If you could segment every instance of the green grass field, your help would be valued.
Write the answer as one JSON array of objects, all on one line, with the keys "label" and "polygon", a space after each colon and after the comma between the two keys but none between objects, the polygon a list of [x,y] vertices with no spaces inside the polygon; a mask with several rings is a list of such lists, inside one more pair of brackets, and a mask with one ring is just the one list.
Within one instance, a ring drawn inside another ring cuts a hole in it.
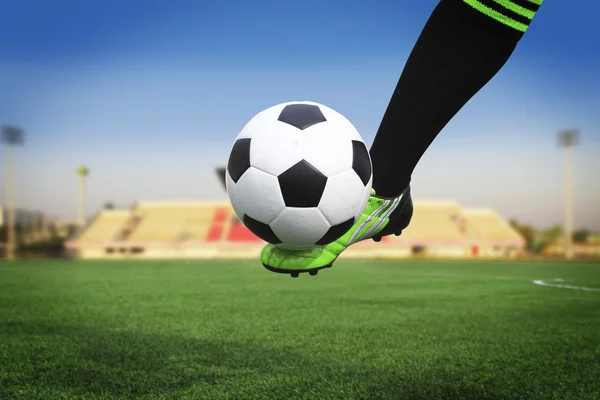
[{"label": "green grass field", "polygon": [[26,261],[0,264],[0,399],[189,399],[600,399],[600,292],[543,287],[532,284],[532,279],[564,279],[564,284],[600,288],[600,264],[396,261],[392,262],[339,261],[333,269],[295,279],[267,272],[255,262],[116,262]]}]

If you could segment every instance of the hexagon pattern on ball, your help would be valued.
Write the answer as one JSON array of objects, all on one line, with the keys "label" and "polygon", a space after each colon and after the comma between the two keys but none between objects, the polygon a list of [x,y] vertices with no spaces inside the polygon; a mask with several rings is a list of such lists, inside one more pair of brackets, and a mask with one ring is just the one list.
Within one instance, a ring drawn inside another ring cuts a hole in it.
[{"label": "hexagon pattern on ball", "polygon": [[352,167],[358,175],[362,181],[366,186],[371,178],[372,172],[372,167],[369,153],[363,141],[352,141],[353,151],[353,162]]},{"label": "hexagon pattern on ball", "polygon": [[344,222],[351,218],[359,218],[366,205],[364,193],[365,189],[363,183],[356,173],[351,168],[341,173],[329,177],[322,197],[318,206],[319,209],[331,225],[336,225]]},{"label": "hexagon pattern on ball", "polygon": [[281,247],[293,249],[299,249],[311,247],[327,233],[331,226],[317,208],[286,208],[270,225],[273,231],[281,241]]},{"label": "hexagon pattern on ball", "polygon": [[344,234],[353,224],[363,211],[371,189],[372,175],[369,153],[357,130],[344,116],[325,106],[312,102],[291,102],[277,105],[260,112],[247,123],[237,137],[228,162],[226,179],[227,193],[235,212],[249,229],[262,239],[282,247],[301,249],[332,242]]},{"label": "hexagon pattern on ball", "polygon": [[278,121],[286,123],[299,129],[304,130],[319,123],[327,121],[320,108],[317,105],[297,103],[299,104],[290,104],[285,106],[278,117]]},{"label": "hexagon pattern on ball", "polygon": [[322,173],[306,161],[302,160],[287,170],[278,177],[280,187],[286,207],[296,207],[305,208],[318,206],[327,182],[327,177]]},{"label": "hexagon pattern on ball", "polygon": [[237,197],[241,197],[243,208],[243,214],[247,215],[260,222],[267,224],[274,220],[285,207],[285,204],[281,192],[277,178],[251,166],[242,176],[236,184]]},{"label": "hexagon pattern on ball", "polygon": [[246,227],[257,236],[263,240],[268,242],[272,244],[279,244],[282,242],[273,231],[269,225],[256,220],[252,218],[245,214],[242,219],[243,222]]},{"label": "hexagon pattern on ball", "polygon": [[230,155],[228,162],[227,169],[233,181],[237,182],[243,174],[250,166],[250,160],[251,138],[244,138],[236,141],[233,146]]}]

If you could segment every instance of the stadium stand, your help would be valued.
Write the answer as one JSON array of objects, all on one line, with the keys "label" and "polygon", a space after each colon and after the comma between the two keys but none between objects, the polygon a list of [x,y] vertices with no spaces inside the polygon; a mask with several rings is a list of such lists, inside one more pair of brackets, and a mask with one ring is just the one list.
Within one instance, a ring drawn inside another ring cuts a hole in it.
[{"label": "stadium stand", "polygon": [[493,210],[489,209],[468,209],[463,211],[462,215],[464,216],[470,229],[479,239],[488,240],[499,242],[519,243],[522,239],[518,232],[515,230]]},{"label": "stadium stand", "polygon": [[525,242],[519,233],[508,224],[509,223],[493,210],[489,209],[467,209],[462,212],[472,238],[476,242],[472,246],[474,252],[480,252],[485,256],[501,256],[513,253],[524,247]]},{"label": "stadium stand", "polygon": [[[88,258],[122,257],[135,258],[255,258],[264,242],[254,235],[239,221],[228,202],[142,202],[135,205],[129,210],[102,210],[88,225],[80,235],[67,243],[67,247],[72,250],[75,257]],[[412,223],[400,237],[387,237],[379,244],[372,241],[365,241],[351,247],[343,256],[349,258],[394,258],[415,256],[438,257],[465,257],[482,256],[505,257],[523,248],[524,243],[518,234],[493,210],[463,210],[458,203],[451,201],[430,201],[426,202],[415,202],[415,210]]]},{"label": "stadium stand", "polygon": [[405,248],[408,255],[430,257],[460,257],[468,255],[469,249],[469,240],[468,229],[464,222],[460,205],[453,201],[422,201],[414,203],[414,213],[411,223],[400,237],[390,236],[386,238],[386,243],[392,246]]},{"label": "stadium stand", "polygon": [[82,243],[100,243],[113,241],[118,237],[125,223],[130,217],[129,211],[125,210],[101,210],[82,232],[78,236],[76,240]]},{"label": "stadium stand", "polygon": [[403,233],[403,239],[417,242],[424,241],[440,241],[446,243],[463,241],[468,238],[464,229],[460,226],[461,208],[458,203],[447,201],[441,201],[437,202],[416,202],[414,205],[414,211],[412,223]]},{"label": "stadium stand", "polygon": [[184,222],[181,232],[177,239],[181,241],[203,241],[212,242],[221,240],[221,231],[226,227],[222,226],[228,217],[228,210],[223,210],[216,206],[207,206],[203,205],[198,207],[196,211],[193,215],[188,215]]},{"label": "stadium stand", "polygon": [[158,203],[140,203],[135,210],[135,215],[139,216],[139,221],[136,225],[135,229],[128,235],[126,241],[131,242],[169,242],[176,241],[183,230],[186,218],[193,213],[188,204]]}]

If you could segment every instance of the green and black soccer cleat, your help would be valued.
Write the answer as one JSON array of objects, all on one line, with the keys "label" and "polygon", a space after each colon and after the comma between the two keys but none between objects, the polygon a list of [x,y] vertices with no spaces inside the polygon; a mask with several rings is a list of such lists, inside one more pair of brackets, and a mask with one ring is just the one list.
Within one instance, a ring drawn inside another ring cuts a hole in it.
[{"label": "green and black soccer cleat", "polygon": [[293,277],[298,277],[300,273],[308,273],[315,276],[319,270],[331,267],[333,263],[346,248],[355,243],[368,239],[372,239],[378,242],[384,236],[392,234],[399,235],[410,223],[413,212],[413,206],[409,186],[397,198],[388,198],[377,196],[373,189],[364,212],[355,224],[341,237],[335,241],[326,245],[302,250],[294,250],[284,249],[268,243],[261,251],[260,258],[265,268],[273,272],[289,274]]}]

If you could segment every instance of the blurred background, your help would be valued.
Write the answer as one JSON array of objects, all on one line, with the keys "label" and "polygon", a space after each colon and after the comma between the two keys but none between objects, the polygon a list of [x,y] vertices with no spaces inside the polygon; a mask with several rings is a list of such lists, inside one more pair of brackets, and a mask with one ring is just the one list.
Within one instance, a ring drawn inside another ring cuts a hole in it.
[{"label": "blurred background", "polygon": [[[0,123],[2,130],[0,189],[0,245],[4,256],[50,255],[89,258],[254,258],[262,243],[241,225],[230,209],[218,169],[225,164],[234,138],[251,116],[272,105],[290,100],[312,100],[331,106],[352,121],[370,145],[409,52],[437,1],[317,1],[289,2],[119,1],[85,2],[70,0],[47,2],[25,0],[3,3],[4,20],[0,27]],[[600,37],[596,25],[600,7],[596,1],[569,2],[546,1],[506,67],[451,121],[424,156],[413,177],[415,220],[405,234],[378,247],[368,242],[354,247],[347,257],[600,257]]]},{"label": "blurred background", "polygon": [[546,0],[508,64],[445,128],[419,163],[411,182],[416,206],[413,221],[401,236],[362,242],[347,249],[332,269],[294,279],[264,270],[257,256],[264,243],[248,231],[233,214],[222,180],[232,142],[245,123],[261,110],[284,101],[311,100],[330,106],[352,121],[370,146],[407,57],[438,0],[302,1],[0,0],[0,387],[0,399],[477,399],[600,399],[600,89],[600,2]]}]

